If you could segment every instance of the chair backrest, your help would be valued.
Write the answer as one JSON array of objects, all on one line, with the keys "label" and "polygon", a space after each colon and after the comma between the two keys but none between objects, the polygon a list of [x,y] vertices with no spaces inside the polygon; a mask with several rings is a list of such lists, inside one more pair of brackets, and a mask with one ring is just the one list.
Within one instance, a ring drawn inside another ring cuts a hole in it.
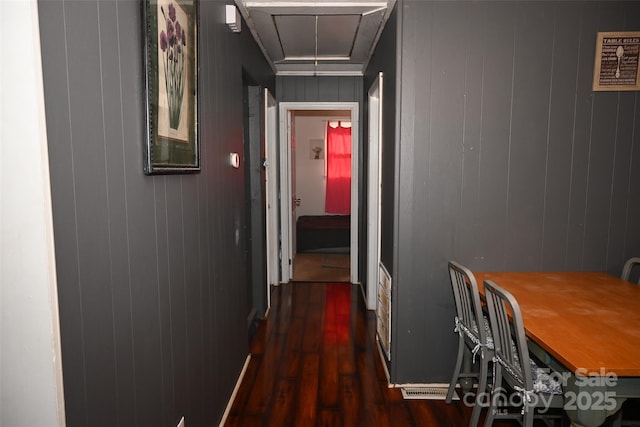
[{"label": "chair backrest", "polygon": [[473,274],[469,269],[454,261],[449,261],[449,273],[454,295],[458,321],[468,332],[476,335],[476,339],[482,344],[487,344],[487,339],[477,283]]},{"label": "chair backrest", "polygon": [[528,350],[521,311],[518,303],[513,295],[490,280],[485,280],[484,285],[485,294],[493,338],[495,357],[503,366],[503,377],[512,387],[517,386],[527,390],[533,390],[533,381]]},{"label": "chair backrest", "polygon": [[[621,277],[623,280],[629,281],[631,274],[632,271],[635,266],[640,264],[640,257],[635,257],[628,259],[623,268],[623,269]],[[637,283],[640,284],[640,276],[639,279]]]}]

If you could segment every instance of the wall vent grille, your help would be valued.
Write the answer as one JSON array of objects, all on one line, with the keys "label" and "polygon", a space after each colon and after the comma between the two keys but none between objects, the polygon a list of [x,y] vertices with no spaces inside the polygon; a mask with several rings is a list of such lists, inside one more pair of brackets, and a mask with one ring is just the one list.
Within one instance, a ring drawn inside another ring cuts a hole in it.
[{"label": "wall vent grille", "polygon": [[[415,399],[438,400],[445,400],[448,391],[448,387],[427,386],[429,387],[403,387],[401,389],[404,399]],[[453,400],[459,400],[459,397],[454,392]]]}]

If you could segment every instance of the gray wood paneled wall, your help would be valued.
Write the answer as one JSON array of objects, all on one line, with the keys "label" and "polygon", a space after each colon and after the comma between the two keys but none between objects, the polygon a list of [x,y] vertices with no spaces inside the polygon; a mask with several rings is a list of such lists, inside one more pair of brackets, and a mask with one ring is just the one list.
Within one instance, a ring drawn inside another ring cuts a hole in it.
[{"label": "gray wood paneled wall", "polygon": [[183,415],[188,426],[217,425],[248,353],[245,194],[244,171],[232,169],[227,162],[229,152],[243,152],[242,71],[244,67],[256,82],[274,89],[275,78],[248,31],[233,35],[223,23],[225,1],[201,1],[200,54],[200,122],[202,172],[196,175],[143,176],[144,102],[141,2],[137,1],[70,1],[44,0],[39,2],[57,265],[67,426],[175,426]]},{"label": "gray wood paneled wall", "polygon": [[602,31],[640,30],[640,2],[529,2],[525,1],[439,2],[399,0],[397,17],[400,28],[399,71],[395,81],[400,95],[395,185],[398,192],[394,207],[386,200],[384,209],[396,209],[394,244],[398,248],[395,256],[392,382],[449,382],[455,351],[453,328],[454,305],[446,268],[447,259],[456,259],[474,270],[597,270],[619,275],[625,258],[640,254],[640,175],[640,92],[595,92],[591,91],[596,33]]},{"label": "gray wood paneled wall", "polygon": [[356,76],[276,76],[276,99],[280,102],[360,102],[363,100],[362,96],[362,77]]}]

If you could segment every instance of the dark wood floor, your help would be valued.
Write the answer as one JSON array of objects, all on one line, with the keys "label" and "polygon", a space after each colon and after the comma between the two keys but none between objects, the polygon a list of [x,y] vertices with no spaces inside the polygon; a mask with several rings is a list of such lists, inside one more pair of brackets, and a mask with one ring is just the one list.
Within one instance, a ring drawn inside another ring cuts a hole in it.
[{"label": "dark wood floor", "polygon": [[293,281],[298,282],[332,282],[336,283],[341,282],[350,283],[350,253],[297,253],[293,261]]},{"label": "dark wood floor", "polygon": [[251,345],[252,357],[227,420],[228,426],[465,426],[471,411],[461,403],[447,404],[443,401],[427,400],[404,400],[400,390],[387,387],[387,381],[374,339],[375,325],[373,313],[366,311],[359,287],[346,283],[293,283],[274,288],[272,296],[272,308],[268,319],[260,324]]}]

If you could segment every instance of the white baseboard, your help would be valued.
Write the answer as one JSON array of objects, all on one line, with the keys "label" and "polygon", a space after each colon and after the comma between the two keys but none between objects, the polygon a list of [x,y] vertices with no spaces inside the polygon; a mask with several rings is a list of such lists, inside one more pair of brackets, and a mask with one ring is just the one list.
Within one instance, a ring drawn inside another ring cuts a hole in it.
[{"label": "white baseboard", "polygon": [[246,359],[242,369],[232,393],[225,409],[225,411],[220,422],[219,427],[223,427],[226,422],[228,416],[242,381],[249,364],[251,358],[251,354],[249,354]]},{"label": "white baseboard", "polygon": [[390,381],[390,375],[387,364],[386,357],[383,350],[377,334],[376,332],[375,341],[375,346],[377,347],[379,356],[387,379],[388,386],[389,388],[393,388],[393,386]]}]

